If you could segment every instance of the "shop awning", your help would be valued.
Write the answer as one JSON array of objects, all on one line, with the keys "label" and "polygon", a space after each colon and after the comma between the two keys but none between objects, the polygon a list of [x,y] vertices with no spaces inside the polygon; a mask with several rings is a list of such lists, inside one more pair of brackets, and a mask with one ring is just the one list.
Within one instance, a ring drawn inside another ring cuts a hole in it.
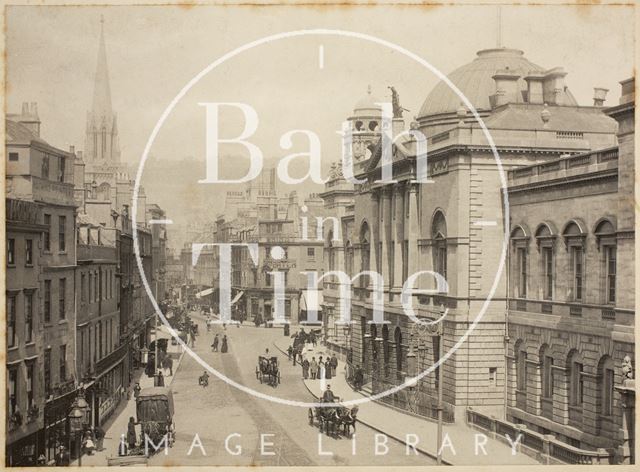
[{"label": "shop awning", "polygon": [[231,303],[231,305],[233,305],[238,302],[241,297],[243,296],[244,292],[242,291],[240,291],[233,299]]},{"label": "shop awning", "polygon": [[322,290],[302,290],[300,298],[300,310],[305,311],[309,311],[310,308],[318,312],[322,311],[323,295]]},{"label": "shop awning", "polygon": [[196,298],[198,298],[198,299],[211,294],[214,292],[214,288],[212,287],[210,288],[209,288],[200,292],[196,293]]}]

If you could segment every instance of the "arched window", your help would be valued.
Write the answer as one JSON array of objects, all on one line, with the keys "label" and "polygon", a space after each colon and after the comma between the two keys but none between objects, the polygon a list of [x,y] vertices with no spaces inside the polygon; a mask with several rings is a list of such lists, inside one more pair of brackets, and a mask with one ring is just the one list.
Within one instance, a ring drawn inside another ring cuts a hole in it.
[{"label": "arched window", "polygon": [[584,390],[583,367],[584,369],[582,358],[577,350],[574,349],[570,351],[567,360],[567,369],[569,384],[569,402],[570,406],[575,407],[582,408],[584,400]]},{"label": "arched window", "polygon": [[553,395],[554,384],[553,375],[553,358],[549,346],[544,343],[539,352],[539,357],[541,381],[541,394],[543,398],[553,400]]},{"label": "arched window", "polygon": [[526,347],[523,341],[519,340],[515,346],[516,370],[516,388],[517,390],[526,394],[527,386],[527,354]]},{"label": "arched window", "polygon": [[446,221],[444,215],[441,211],[437,211],[434,215],[432,222],[431,233],[433,241],[433,263],[434,271],[442,276],[446,281],[447,277],[447,230]]},{"label": "arched window", "polygon": [[[364,222],[361,227],[360,234],[361,258],[361,271],[370,271],[370,233],[368,224]],[[368,285],[369,277],[365,276],[359,277],[360,283],[360,287],[365,289]]]},{"label": "arched window", "polygon": [[514,294],[516,298],[527,298],[528,274],[528,251],[529,235],[522,226],[516,226],[511,233],[511,243],[514,254],[514,271],[515,271],[513,279],[515,281],[514,288],[515,292]]},{"label": "arched window", "polygon": [[396,352],[396,368],[399,373],[403,370],[403,365],[402,342],[402,335],[400,327],[395,328],[394,336]]},{"label": "arched window", "polygon": [[597,377],[598,382],[597,389],[597,409],[598,415],[605,417],[609,417],[613,415],[614,403],[614,391],[615,373],[613,359],[607,355],[604,355],[600,360],[598,364]]},{"label": "arched window", "polygon": [[543,299],[548,300],[552,300],[554,295],[555,265],[554,249],[555,237],[555,233],[552,226],[548,223],[542,223],[538,228],[535,235],[537,244],[540,254],[540,273]]},{"label": "arched window", "polygon": [[594,233],[596,237],[601,257],[601,290],[603,303],[608,304],[616,304],[616,283],[617,261],[616,229],[614,223],[607,218],[597,224]]},{"label": "arched window", "polygon": [[565,227],[563,234],[565,240],[565,244],[570,254],[570,268],[571,278],[569,286],[569,299],[573,301],[584,301],[584,285],[585,263],[584,245],[586,234],[585,228],[583,223],[577,220],[571,220]]},{"label": "arched window", "polygon": [[353,275],[353,262],[354,254],[353,247],[351,243],[351,241],[347,241],[346,245],[345,254],[345,271],[351,278]]}]

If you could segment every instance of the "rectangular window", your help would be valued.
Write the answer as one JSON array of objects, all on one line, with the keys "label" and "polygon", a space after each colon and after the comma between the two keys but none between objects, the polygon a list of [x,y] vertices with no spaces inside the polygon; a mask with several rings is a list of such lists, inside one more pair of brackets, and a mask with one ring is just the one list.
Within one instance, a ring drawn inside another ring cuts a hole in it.
[{"label": "rectangular window", "polygon": [[86,274],[82,273],[81,276],[81,285],[80,289],[81,293],[81,300],[82,302],[86,302]]},{"label": "rectangular window", "polygon": [[33,264],[33,240],[31,239],[26,239],[25,242],[25,265],[30,266],[34,265]]},{"label": "rectangular window", "polygon": [[270,274],[267,272],[265,272],[265,282],[266,286],[270,287],[271,285],[271,274]]},{"label": "rectangular window", "polygon": [[7,240],[7,264],[10,265],[15,265],[15,239],[11,238],[10,238],[8,239]]},{"label": "rectangular window", "polygon": [[17,381],[18,373],[17,368],[9,368],[8,371],[9,408],[9,412],[8,412],[10,416],[16,412],[18,404],[17,391]]},{"label": "rectangular window", "polygon": [[44,322],[48,324],[51,320],[51,280],[45,280],[44,283]]},{"label": "rectangular window", "polygon": [[527,257],[526,248],[518,248],[517,252],[518,284],[517,286],[518,292],[518,298],[527,298]]},{"label": "rectangular window", "polygon": [[550,247],[544,247],[542,250],[544,277],[543,285],[544,283],[544,299],[551,300],[553,297],[553,249]]},{"label": "rectangular window", "polygon": [[66,233],[66,217],[64,216],[59,216],[59,226],[58,230],[59,244],[59,251],[61,252],[65,252],[66,250],[66,241],[65,237]]},{"label": "rectangular window", "polygon": [[48,155],[44,155],[42,161],[41,176],[44,180],[49,178],[49,157]]},{"label": "rectangular window", "polygon": [[406,281],[408,277],[408,264],[409,262],[408,257],[409,253],[408,248],[409,243],[408,240],[404,240],[402,244],[402,281]]},{"label": "rectangular window", "polygon": [[583,375],[582,377],[583,364],[577,362],[573,362],[571,369],[571,388],[570,392],[571,396],[571,405],[576,406],[583,406]]},{"label": "rectangular window", "polygon": [[307,254],[310,259],[316,258],[315,257],[315,248],[307,248]]},{"label": "rectangular window", "polygon": [[605,248],[606,266],[606,303],[615,303],[616,299],[616,246],[608,246]]},{"label": "rectangular window", "polygon": [[64,382],[65,381],[67,377],[66,366],[66,345],[60,345],[59,350],[59,376],[60,382]]},{"label": "rectangular window", "polygon": [[527,372],[527,355],[526,351],[521,351],[518,353],[517,366],[517,389],[521,391],[526,391]]},{"label": "rectangular window", "polygon": [[575,246],[571,248],[572,260],[573,282],[573,300],[580,301],[583,299],[583,273],[584,269],[583,256],[583,251],[582,247]]},{"label": "rectangular window", "polygon": [[34,386],[35,376],[35,363],[32,361],[26,363],[27,373],[26,383],[27,403],[27,409],[33,408],[35,399],[34,398],[35,384]]},{"label": "rectangular window", "polygon": [[62,156],[59,156],[58,161],[58,181],[60,182],[64,182],[65,168],[66,158]]},{"label": "rectangular window", "polygon": [[45,224],[46,228],[44,231],[44,250],[47,252],[51,251],[50,235],[51,229],[51,215],[45,213],[44,218],[44,226]]},{"label": "rectangular window", "polygon": [[66,317],[66,278],[61,278],[59,281],[59,319],[63,321]]},{"label": "rectangular window", "polygon": [[489,385],[494,387],[497,386],[497,368],[495,367],[490,367],[489,370]]},{"label": "rectangular window", "polygon": [[7,296],[7,346],[11,347],[15,346],[17,342],[16,329],[16,296]]},{"label": "rectangular window", "polygon": [[553,398],[553,358],[549,356],[545,356],[543,362],[544,360],[543,371],[543,398]]},{"label": "rectangular window", "polygon": [[19,159],[19,153],[15,152],[10,152],[9,155],[9,161],[18,161]]},{"label": "rectangular window", "polygon": [[33,292],[29,292],[24,294],[25,305],[24,309],[25,313],[25,342],[29,343],[33,342]]},{"label": "rectangular window", "polygon": [[45,397],[48,398],[51,393],[51,349],[49,348],[45,350],[44,357],[44,379]]},{"label": "rectangular window", "polygon": [[605,416],[611,416],[613,413],[613,401],[614,379],[614,371],[611,369],[604,369],[603,374],[603,383],[602,402],[603,400],[602,409],[602,414]]}]

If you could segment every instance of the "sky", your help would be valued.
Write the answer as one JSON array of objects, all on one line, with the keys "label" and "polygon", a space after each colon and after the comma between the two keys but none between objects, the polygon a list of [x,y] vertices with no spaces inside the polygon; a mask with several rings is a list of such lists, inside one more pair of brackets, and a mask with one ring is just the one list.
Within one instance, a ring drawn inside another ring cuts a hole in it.
[{"label": "sky", "polygon": [[[497,6],[464,6],[428,7],[402,6],[360,7],[224,7],[217,6],[59,7],[17,6],[7,7],[7,112],[19,112],[22,101],[38,102],[43,138],[57,147],[83,149],[86,114],[91,104],[101,18],[103,14],[113,106],[117,114],[123,160],[137,166],[152,129],[170,102],[196,74],[227,52],[264,36],[287,31],[318,28],[348,30],[372,35],[397,44],[417,54],[445,74],[474,59],[477,50],[495,47],[499,32]],[[200,102],[241,102],[250,104],[258,113],[259,126],[252,140],[260,147],[269,163],[307,147],[306,138],[298,137],[290,151],[279,146],[282,134],[295,129],[310,129],[320,137],[324,169],[341,156],[338,129],[370,85],[376,97],[390,101],[387,86],[392,85],[398,90],[407,121],[417,114],[425,98],[438,80],[431,72],[404,56],[385,47],[354,38],[309,36],[272,42],[244,52],[209,73],[183,97],[159,133],[146,166],[188,162],[195,167],[183,185],[197,185],[192,176],[204,174],[205,114]],[[593,86],[610,88],[607,105],[616,104],[621,90],[618,82],[632,76],[634,52],[634,13],[629,6],[503,6],[501,16],[502,46],[522,49],[529,60],[545,68],[561,66],[569,73],[565,81],[580,104],[592,105]],[[220,134],[236,135],[244,124],[239,113],[224,115]],[[156,180],[144,184],[149,198],[171,207],[171,199]],[[228,148],[227,168],[234,168],[242,148]],[[320,45],[324,51],[322,68],[319,57]],[[206,188],[210,196],[217,190]],[[180,179],[180,172],[170,178]]]}]

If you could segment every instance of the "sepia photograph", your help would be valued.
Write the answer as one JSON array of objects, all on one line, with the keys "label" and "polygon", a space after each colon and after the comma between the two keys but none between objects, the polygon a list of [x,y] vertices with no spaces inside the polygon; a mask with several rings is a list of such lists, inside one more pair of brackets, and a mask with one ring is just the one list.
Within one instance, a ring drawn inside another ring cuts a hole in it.
[{"label": "sepia photograph", "polygon": [[5,174],[4,255],[5,467],[207,466],[212,467],[404,467],[473,466],[481,468],[635,464],[635,373],[636,241],[635,92],[637,7],[635,3],[488,2],[350,4],[269,2],[175,4],[115,3],[56,4],[45,2],[5,3],[3,29]]}]

